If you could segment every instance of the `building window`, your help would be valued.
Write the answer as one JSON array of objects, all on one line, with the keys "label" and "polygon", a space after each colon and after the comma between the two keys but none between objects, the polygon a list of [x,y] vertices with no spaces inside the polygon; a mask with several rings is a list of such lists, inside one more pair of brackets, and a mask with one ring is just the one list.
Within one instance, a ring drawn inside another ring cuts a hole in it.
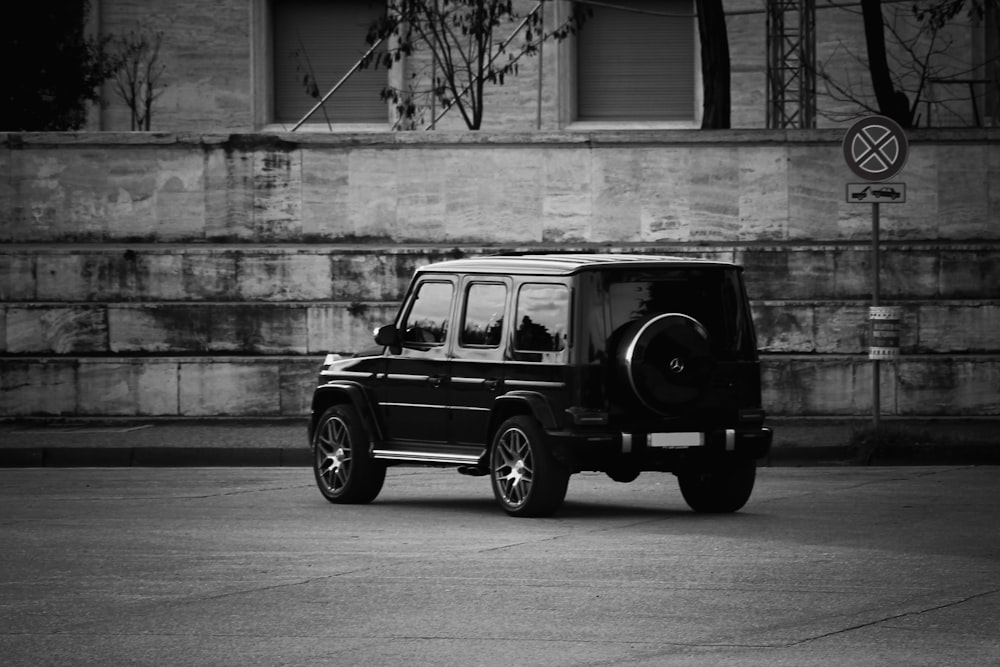
[{"label": "building window", "polygon": [[576,121],[612,121],[695,122],[697,118],[697,26],[693,0],[607,0],[591,7],[593,12],[577,36],[576,47],[577,82]]},{"label": "building window", "polygon": [[[272,0],[271,10],[273,69],[273,122],[288,125],[296,124],[319,101],[308,93],[306,78],[314,82],[319,96],[325,95],[358,61],[368,49],[365,37],[371,23],[385,11],[385,0]],[[360,69],[348,79],[307,122],[316,124],[373,123],[385,124],[388,119],[388,104],[379,97],[387,81],[386,69]]]}]

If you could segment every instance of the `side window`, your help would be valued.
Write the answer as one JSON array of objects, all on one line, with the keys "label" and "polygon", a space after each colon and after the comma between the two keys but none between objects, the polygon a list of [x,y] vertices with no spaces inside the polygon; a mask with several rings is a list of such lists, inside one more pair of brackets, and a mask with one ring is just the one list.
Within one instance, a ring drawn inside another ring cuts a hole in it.
[{"label": "side window", "polygon": [[504,284],[488,283],[472,283],[467,290],[459,344],[464,347],[498,347],[502,341],[503,319],[507,296],[507,288]]},{"label": "side window", "polygon": [[448,282],[427,281],[418,286],[416,295],[402,328],[402,338],[404,343],[411,343],[437,345],[443,344],[446,340],[453,289],[453,285]]},{"label": "side window", "polygon": [[524,284],[519,291],[516,315],[515,349],[519,351],[532,352],[559,352],[565,348],[569,319],[569,290],[565,285],[545,284]]}]

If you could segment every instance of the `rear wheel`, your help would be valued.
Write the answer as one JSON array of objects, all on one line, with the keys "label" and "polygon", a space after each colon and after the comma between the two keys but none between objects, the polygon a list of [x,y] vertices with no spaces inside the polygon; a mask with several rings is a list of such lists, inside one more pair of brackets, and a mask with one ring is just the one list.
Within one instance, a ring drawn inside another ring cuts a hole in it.
[{"label": "rear wheel", "polygon": [[495,498],[505,512],[514,517],[531,517],[548,516],[555,512],[564,500],[568,485],[569,472],[554,459],[544,445],[544,432],[535,420],[526,416],[515,416],[505,421],[495,434],[490,451],[490,475]]},{"label": "rear wheel", "polygon": [[313,465],[316,482],[323,496],[332,503],[345,504],[358,504],[369,503],[377,497],[383,485],[386,470],[384,464],[371,458],[368,449],[367,431],[355,409],[349,405],[334,405],[324,412],[313,436]]},{"label": "rear wheel", "polygon": [[741,509],[750,498],[755,483],[756,467],[754,460],[742,460],[710,468],[701,468],[677,474],[681,492],[689,507],[698,513],[730,513]]}]

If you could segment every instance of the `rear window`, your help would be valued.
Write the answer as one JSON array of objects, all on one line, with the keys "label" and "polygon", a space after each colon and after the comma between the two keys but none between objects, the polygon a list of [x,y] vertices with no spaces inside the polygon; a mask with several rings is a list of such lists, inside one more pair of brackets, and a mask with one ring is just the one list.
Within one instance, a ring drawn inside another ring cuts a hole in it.
[{"label": "rear window", "polygon": [[737,270],[673,269],[653,272],[636,272],[613,276],[608,287],[608,297],[613,331],[634,320],[661,313],[680,313],[690,316],[702,323],[708,331],[713,353],[720,359],[756,358],[756,342],[740,276]]},{"label": "rear window", "polygon": [[559,352],[565,349],[569,317],[569,289],[563,284],[554,284],[531,283],[522,285],[518,293],[518,298],[515,321],[515,350],[527,352]]}]

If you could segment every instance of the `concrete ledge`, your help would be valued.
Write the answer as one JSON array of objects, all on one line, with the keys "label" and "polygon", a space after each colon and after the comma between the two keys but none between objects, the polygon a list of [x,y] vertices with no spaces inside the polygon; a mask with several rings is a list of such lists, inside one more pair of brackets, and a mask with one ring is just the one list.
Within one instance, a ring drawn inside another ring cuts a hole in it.
[{"label": "concrete ledge", "polygon": [[114,447],[72,448],[45,447],[41,448],[18,448],[0,449],[0,467],[244,467],[305,466],[311,465],[310,452],[306,449],[261,448],[251,447],[240,450],[222,448],[200,447],[120,448]]},{"label": "concrete ledge", "polygon": [[[0,422],[0,467],[56,467],[281,466],[306,467],[311,465],[305,419],[249,422],[245,420],[119,422]],[[869,427],[866,420],[795,419],[775,418],[770,423],[776,432],[772,454],[760,463],[764,466],[831,465],[1000,465],[1000,419],[884,419],[884,443],[872,448],[859,448],[855,434]]]}]

